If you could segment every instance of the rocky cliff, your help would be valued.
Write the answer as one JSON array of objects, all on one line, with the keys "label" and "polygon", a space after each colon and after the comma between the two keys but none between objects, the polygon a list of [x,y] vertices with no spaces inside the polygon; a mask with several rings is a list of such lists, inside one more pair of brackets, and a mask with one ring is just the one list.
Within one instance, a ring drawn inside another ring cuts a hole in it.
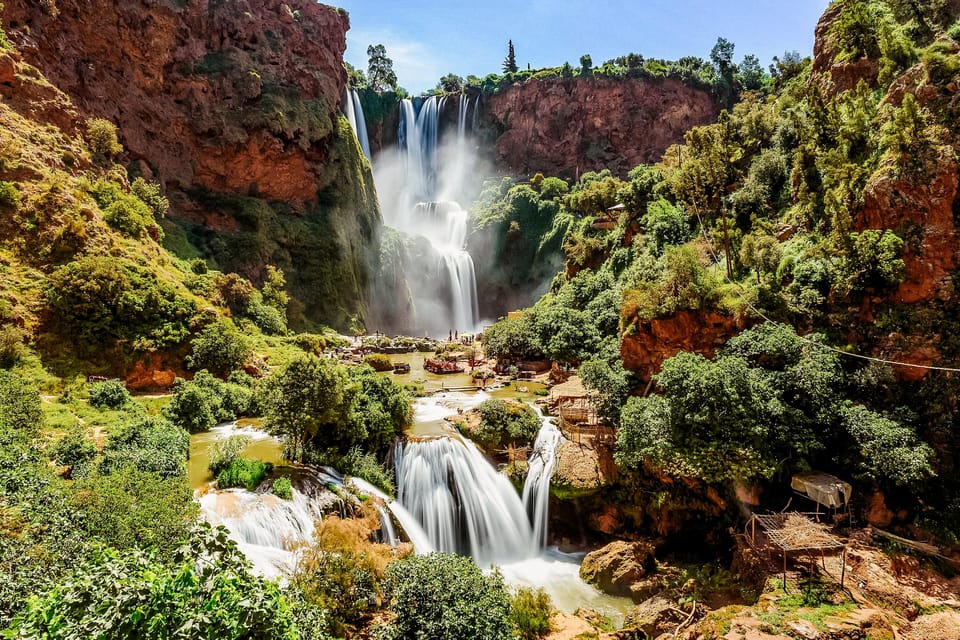
[{"label": "rocky cliff", "polygon": [[527,175],[535,172],[570,177],[589,171],[607,168],[620,176],[639,164],[658,162],[667,146],[682,141],[684,133],[692,127],[714,121],[718,112],[717,104],[709,93],[673,79],[654,80],[575,78],[571,79],[533,80],[511,87],[486,99],[484,107],[485,119],[495,132],[494,154],[498,168],[509,173]]},{"label": "rocky cliff", "polygon": [[52,83],[71,97],[83,117],[106,117],[118,125],[129,170],[163,183],[172,203],[170,215],[187,233],[168,230],[171,246],[185,257],[198,252],[217,264],[258,280],[264,264],[279,264],[287,273],[291,291],[300,304],[294,304],[293,321],[308,319],[342,326],[364,319],[368,265],[375,252],[380,219],[368,166],[360,159],[355,142],[338,124],[338,107],[346,78],[342,63],[348,19],[344,12],[308,0],[220,2],[65,0],[40,2],[6,1],[3,17],[10,38],[28,62],[38,67]]}]

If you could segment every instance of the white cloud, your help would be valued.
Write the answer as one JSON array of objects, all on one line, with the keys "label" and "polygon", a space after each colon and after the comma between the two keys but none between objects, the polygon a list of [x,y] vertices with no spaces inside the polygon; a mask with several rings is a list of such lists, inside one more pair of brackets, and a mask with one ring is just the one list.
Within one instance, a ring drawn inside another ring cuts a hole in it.
[{"label": "white cloud", "polygon": [[366,52],[368,46],[372,44],[383,44],[388,57],[393,61],[393,67],[400,85],[412,93],[418,93],[434,87],[444,73],[435,61],[443,58],[438,52],[431,50],[428,44],[417,40],[407,39],[389,30],[350,30],[347,35],[347,49],[346,60],[356,67],[366,71],[368,59]]}]

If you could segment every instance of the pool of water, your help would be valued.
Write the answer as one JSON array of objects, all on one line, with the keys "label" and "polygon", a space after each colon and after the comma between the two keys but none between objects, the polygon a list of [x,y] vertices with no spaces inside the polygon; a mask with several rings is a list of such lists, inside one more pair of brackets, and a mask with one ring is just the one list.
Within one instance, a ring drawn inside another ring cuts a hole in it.
[{"label": "pool of water", "polygon": [[209,431],[190,435],[190,458],[188,462],[188,476],[191,487],[195,489],[202,489],[215,479],[208,469],[209,461],[209,449],[212,444],[233,435],[241,435],[249,437],[251,441],[241,454],[245,457],[271,463],[278,465],[282,463],[282,443],[261,429],[259,420],[245,420],[236,422],[219,425]]}]

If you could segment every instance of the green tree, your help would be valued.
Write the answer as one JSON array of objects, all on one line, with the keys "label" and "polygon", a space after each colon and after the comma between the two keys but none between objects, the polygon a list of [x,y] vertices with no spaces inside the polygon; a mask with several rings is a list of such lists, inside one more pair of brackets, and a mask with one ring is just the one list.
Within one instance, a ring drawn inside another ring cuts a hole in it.
[{"label": "green tree", "polygon": [[593,65],[592,58],[589,54],[585,54],[580,57],[580,74],[584,76],[592,75],[592,71]]},{"label": "green tree", "polygon": [[462,89],[464,85],[463,78],[453,73],[442,76],[438,84],[439,88],[448,93],[459,93]]},{"label": "green tree", "polygon": [[516,360],[529,360],[539,358],[543,355],[538,344],[533,337],[533,325],[529,316],[525,314],[516,318],[504,318],[498,321],[484,332],[483,341],[484,352],[488,356],[504,362]]},{"label": "green tree", "polygon": [[743,265],[755,270],[757,278],[757,283],[759,286],[763,275],[775,272],[782,258],[782,250],[776,237],[761,231],[756,231],[744,237],[740,250],[740,259]]},{"label": "green tree", "polygon": [[503,73],[516,73],[518,70],[514,47],[512,39],[508,41],[508,52],[502,66]]},{"label": "green tree", "polygon": [[186,359],[187,366],[195,370],[206,370],[225,378],[229,373],[241,367],[251,354],[252,350],[246,338],[235,326],[231,321],[220,320],[206,326],[190,343],[192,352]]},{"label": "green tree", "polygon": [[743,89],[750,91],[758,91],[762,89],[765,77],[765,74],[758,57],[752,54],[748,54],[743,59],[738,68],[737,78]]},{"label": "green tree", "polygon": [[508,595],[501,576],[498,571],[486,576],[471,558],[454,555],[434,553],[427,555],[412,555],[388,566],[386,586],[391,602],[390,606],[397,616],[395,624],[401,638],[430,638],[436,640],[459,640],[463,638],[478,640],[499,640],[511,637],[510,610]]},{"label": "green tree", "polygon": [[368,62],[368,70],[367,74],[368,84],[370,88],[379,93],[397,89],[397,76],[393,69],[393,61],[387,56],[385,47],[381,44],[367,46]]},{"label": "green tree", "polygon": [[92,384],[89,388],[89,401],[92,406],[100,408],[113,409],[119,409],[130,401],[131,397],[123,382],[118,380],[111,380]]},{"label": "green tree", "polygon": [[344,369],[326,358],[321,359],[311,354],[306,354],[295,358],[279,371],[268,378],[261,384],[257,401],[264,414],[264,424],[268,431],[284,438],[288,457],[294,460],[301,459],[309,441],[323,431],[321,438],[336,442],[343,434],[338,433],[337,427],[350,412],[350,402],[356,390],[351,385]]}]

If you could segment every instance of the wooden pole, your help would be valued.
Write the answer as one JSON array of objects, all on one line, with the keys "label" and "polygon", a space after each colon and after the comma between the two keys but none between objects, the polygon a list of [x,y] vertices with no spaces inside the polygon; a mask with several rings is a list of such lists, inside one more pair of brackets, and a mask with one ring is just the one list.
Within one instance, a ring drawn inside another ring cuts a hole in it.
[{"label": "wooden pole", "polygon": [[787,553],[785,549],[783,551],[783,577],[784,593],[788,592],[787,591]]},{"label": "wooden pole", "polygon": [[841,588],[845,587],[844,586],[845,574],[845,561],[847,546],[845,545],[842,550],[841,560],[842,564],[841,579]]}]

